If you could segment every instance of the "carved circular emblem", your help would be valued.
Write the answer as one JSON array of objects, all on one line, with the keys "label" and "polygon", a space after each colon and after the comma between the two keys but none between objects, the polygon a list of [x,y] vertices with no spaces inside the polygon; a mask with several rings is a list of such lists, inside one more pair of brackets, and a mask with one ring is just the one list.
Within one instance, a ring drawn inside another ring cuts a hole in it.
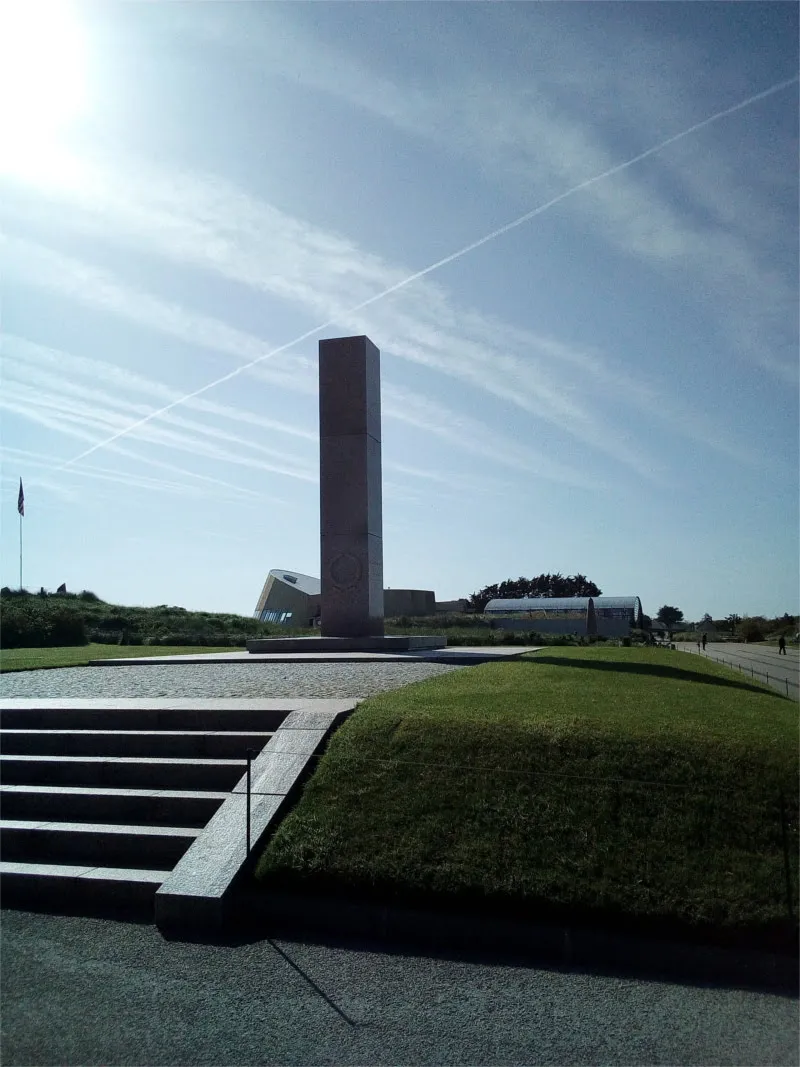
[{"label": "carved circular emblem", "polygon": [[342,553],[330,563],[330,575],[333,581],[337,586],[345,588],[355,585],[360,579],[362,575],[362,565],[358,558],[350,553]]}]

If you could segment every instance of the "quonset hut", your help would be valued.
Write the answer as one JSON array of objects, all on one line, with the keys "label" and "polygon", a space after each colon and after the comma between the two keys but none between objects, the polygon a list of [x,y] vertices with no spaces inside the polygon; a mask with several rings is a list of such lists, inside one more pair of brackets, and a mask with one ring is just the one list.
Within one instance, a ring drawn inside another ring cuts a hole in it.
[{"label": "quonset hut", "polygon": [[489,601],[484,610],[485,615],[494,621],[498,627],[512,630],[533,631],[545,634],[577,634],[581,636],[599,635],[613,637],[628,636],[632,628],[642,628],[644,619],[639,597],[601,597],[493,599]]}]

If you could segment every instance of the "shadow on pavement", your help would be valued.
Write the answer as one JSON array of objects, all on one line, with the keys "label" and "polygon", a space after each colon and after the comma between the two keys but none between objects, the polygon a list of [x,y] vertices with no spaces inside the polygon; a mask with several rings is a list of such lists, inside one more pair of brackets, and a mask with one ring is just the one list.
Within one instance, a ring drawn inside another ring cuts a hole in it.
[{"label": "shadow on pavement", "polygon": [[687,946],[681,958],[669,959],[652,951],[652,943],[633,958],[615,961],[599,958],[581,959],[563,939],[563,934],[536,949],[512,949],[505,946],[487,947],[484,943],[471,948],[444,944],[432,944],[429,939],[387,937],[310,928],[304,923],[279,921],[240,927],[219,935],[175,937],[170,939],[202,944],[234,947],[267,943],[350,1025],[362,1025],[347,1017],[294,958],[298,946],[318,946],[345,951],[430,959],[483,966],[500,966],[540,970],[562,974],[579,974],[672,983],[700,988],[738,989],[766,992],[795,999],[800,991],[796,958],[788,957],[777,962],[765,954]]}]

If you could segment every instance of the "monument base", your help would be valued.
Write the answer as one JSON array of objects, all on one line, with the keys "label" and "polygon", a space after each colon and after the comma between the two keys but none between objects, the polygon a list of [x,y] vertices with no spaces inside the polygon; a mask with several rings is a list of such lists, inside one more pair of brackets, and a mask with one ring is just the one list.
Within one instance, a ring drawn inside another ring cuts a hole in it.
[{"label": "monument base", "polygon": [[448,638],[437,636],[420,636],[390,635],[386,636],[343,637],[328,637],[322,636],[251,639],[246,642],[247,652],[252,653],[273,653],[374,652],[399,652],[446,648]]}]

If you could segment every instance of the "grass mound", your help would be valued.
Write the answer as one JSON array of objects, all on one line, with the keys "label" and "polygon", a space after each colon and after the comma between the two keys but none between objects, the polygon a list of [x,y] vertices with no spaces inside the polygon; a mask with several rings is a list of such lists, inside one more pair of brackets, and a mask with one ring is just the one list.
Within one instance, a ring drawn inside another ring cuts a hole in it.
[{"label": "grass mound", "polygon": [[514,663],[485,664],[367,700],[336,734],[300,802],[264,850],[255,874],[264,888],[299,888],[441,907],[483,907],[540,920],[568,915],[574,921],[601,921],[628,928],[757,936],[788,944],[794,924],[789,920],[784,840],[792,860],[793,910],[797,908],[798,730],[796,705],[712,662],[669,650],[598,648],[554,649]]}]

